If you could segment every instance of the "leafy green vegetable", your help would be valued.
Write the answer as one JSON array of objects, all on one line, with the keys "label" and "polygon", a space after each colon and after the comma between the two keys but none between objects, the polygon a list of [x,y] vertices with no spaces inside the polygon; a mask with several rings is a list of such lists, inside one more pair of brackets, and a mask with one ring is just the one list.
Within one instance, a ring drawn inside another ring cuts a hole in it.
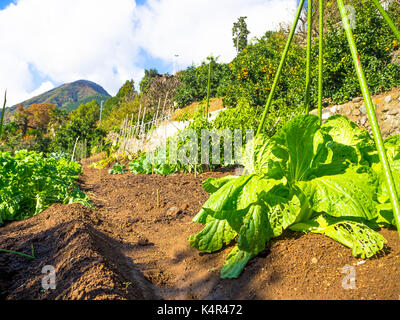
[{"label": "leafy green vegetable", "polygon": [[387,152],[389,160],[390,161],[400,160],[400,135],[396,135],[391,137],[390,137],[384,141],[385,148]]},{"label": "leafy green vegetable", "polygon": [[375,255],[378,251],[382,250],[386,241],[383,236],[369,228],[366,222],[361,220],[359,221],[353,221],[348,218],[333,218],[322,214],[313,219],[303,223],[293,225],[290,229],[294,231],[319,233],[327,236],[352,249],[353,256],[359,256],[362,258],[370,258]]},{"label": "leafy green vegetable", "polygon": [[207,221],[203,230],[197,235],[195,235],[190,238],[191,246],[196,248],[201,251],[209,253],[217,251],[223,248],[223,246],[229,244],[238,234],[231,228],[226,220],[217,220],[208,215]]},{"label": "leafy green vegetable", "polygon": [[61,156],[45,158],[42,153],[30,152],[24,150],[16,153],[14,157],[7,153],[0,153],[0,226],[4,221],[11,220],[21,220],[32,216],[38,214],[54,203],[62,203],[66,204],[79,203],[90,206],[89,201],[87,196],[80,191],[75,181],[81,173],[81,166],[77,163],[69,160]]},{"label": "leafy green vegetable", "polygon": [[[333,116],[322,127],[317,116],[305,115],[297,117],[284,126],[272,139],[260,135],[247,145],[242,161],[245,168],[245,175],[224,177],[220,179],[207,179],[202,186],[211,195],[193,221],[206,225],[202,232],[189,238],[191,246],[201,251],[216,252],[237,238],[237,245],[228,256],[221,272],[222,278],[234,278],[239,276],[249,260],[265,249],[266,243],[272,238],[280,236],[285,229],[306,232],[321,233],[352,249],[353,255],[368,259],[382,250],[386,241],[381,235],[373,230],[381,226],[394,225],[393,215],[389,199],[380,168],[374,143],[368,132],[362,129],[343,116]],[[393,161],[392,165],[396,181],[400,187],[400,161]],[[399,140],[391,139],[386,142],[393,150],[397,150]],[[398,156],[397,151],[392,151],[392,160]]]},{"label": "leafy green vegetable", "polygon": [[115,175],[118,174],[123,174],[127,172],[129,170],[125,169],[125,166],[121,164],[117,163],[108,171],[110,175],[111,174]]}]

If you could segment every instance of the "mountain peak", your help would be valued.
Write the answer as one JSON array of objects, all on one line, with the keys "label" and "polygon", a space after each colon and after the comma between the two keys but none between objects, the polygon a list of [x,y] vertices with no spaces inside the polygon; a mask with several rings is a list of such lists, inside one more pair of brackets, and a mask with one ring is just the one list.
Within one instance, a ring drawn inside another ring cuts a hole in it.
[{"label": "mountain peak", "polygon": [[103,100],[107,100],[111,96],[104,88],[92,81],[82,79],[69,83],[67,83],[25,101],[17,104],[12,107],[6,109],[5,118],[7,121],[15,112],[17,105],[21,104],[25,109],[34,104],[43,103],[48,103],[56,105],[56,107],[67,111],[68,113],[78,108],[82,104],[95,100],[99,103]]}]

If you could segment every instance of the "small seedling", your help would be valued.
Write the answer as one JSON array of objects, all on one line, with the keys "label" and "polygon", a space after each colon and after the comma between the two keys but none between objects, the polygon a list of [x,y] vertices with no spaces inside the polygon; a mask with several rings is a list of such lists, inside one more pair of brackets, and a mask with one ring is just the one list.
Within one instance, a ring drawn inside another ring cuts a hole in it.
[{"label": "small seedling", "polygon": [[35,259],[34,252],[34,248],[32,243],[32,253],[33,254],[29,255],[22,253],[10,250],[2,249],[0,249],[0,252],[13,254],[17,255],[31,259]]}]

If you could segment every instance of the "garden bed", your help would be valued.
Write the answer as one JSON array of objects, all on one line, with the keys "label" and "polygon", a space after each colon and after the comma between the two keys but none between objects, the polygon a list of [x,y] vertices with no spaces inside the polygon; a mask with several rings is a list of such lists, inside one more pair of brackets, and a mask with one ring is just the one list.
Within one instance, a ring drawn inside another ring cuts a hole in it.
[{"label": "garden bed", "polygon": [[[4,249],[30,253],[32,243],[35,250],[35,260],[4,253],[0,253],[0,299],[246,299],[400,299],[400,243],[396,230],[380,230],[389,243],[380,257],[364,261],[353,257],[349,249],[322,235],[288,232],[269,243],[267,249],[249,263],[239,279],[221,280],[219,271],[231,247],[214,254],[203,254],[189,247],[187,237],[201,230],[202,226],[191,221],[209,196],[201,187],[201,182],[210,177],[220,177],[234,173],[229,171],[208,173],[197,175],[147,176],[128,174],[114,176],[108,175],[106,169],[101,171],[85,167],[80,183],[82,189],[92,200],[95,206],[94,210],[78,205],[54,205],[39,215],[25,221],[9,223],[1,229],[0,240]],[[57,290],[43,290],[41,286],[43,275],[41,271],[44,265],[53,265],[56,269]],[[345,290],[341,285],[346,274],[342,273],[344,266],[353,266],[356,273],[356,289]],[[157,189],[160,198],[157,204]]]}]

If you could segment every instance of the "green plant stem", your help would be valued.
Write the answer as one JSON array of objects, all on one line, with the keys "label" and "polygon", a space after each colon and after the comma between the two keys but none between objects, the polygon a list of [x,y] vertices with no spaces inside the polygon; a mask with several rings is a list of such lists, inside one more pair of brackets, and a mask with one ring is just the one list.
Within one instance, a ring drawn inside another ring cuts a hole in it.
[{"label": "green plant stem", "polygon": [[5,112],[6,103],[7,89],[5,92],[3,108],[2,107],[2,112],[0,122],[0,140],[2,139],[3,127]]},{"label": "green plant stem", "polygon": [[319,59],[318,66],[319,64],[318,73],[318,115],[320,119],[320,120],[322,124],[322,109],[323,87],[323,49],[324,29],[323,31],[324,25],[324,20],[323,22],[324,17],[323,12],[324,14],[324,2],[323,0],[319,0]]},{"label": "green plant stem", "polygon": [[284,51],[272,86],[262,118],[259,126],[256,135],[260,134],[264,126],[267,114],[270,108],[276,89],[279,80],[288,54],[289,49],[293,39],[297,26],[301,13],[305,0],[300,0],[300,2],[297,10],[295,19],[290,32]]},{"label": "green plant stem", "polygon": [[307,43],[306,64],[306,78],[305,99],[305,110],[306,114],[308,114],[310,110],[310,97],[311,75],[311,56],[312,34],[312,1],[308,0],[308,16],[307,37]]},{"label": "green plant stem", "polygon": [[207,96],[207,108],[206,112],[207,120],[208,122],[209,114],[210,98],[210,94],[211,78],[211,62],[212,62],[210,59],[209,66],[208,75],[208,79]]},{"label": "green plant stem", "polygon": [[385,10],[380,3],[379,0],[372,0],[372,1],[380,12],[383,17],[395,35],[400,42],[400,32],[397,28],[393,21]]},{"label": "green plant stem", "polygon": [[348,42],[350,47],[353,60],[359,81],[366,107],[368,116],[376,145],[378,150],[379,158],[384,170],[387,185],[390,192],[390,197],[393,208],[393,211],[396,222],[399,235],[400,237],[400,201],[398,197],[392,172],[385,149],[379,126],[377,119],[375,110],[369,90],[365,75],[361,64],[354,38],[343,0],[337,0]]},{"label": "green plant stem", "polygon": [[10,250],[2,249],[0,249],[0,252],[13,254],[21,256],[27,258],[31,259],[35,259],[34,252],[34,248],[32,243],[32,253],[33,254],[29,255],[22,253]]}]

